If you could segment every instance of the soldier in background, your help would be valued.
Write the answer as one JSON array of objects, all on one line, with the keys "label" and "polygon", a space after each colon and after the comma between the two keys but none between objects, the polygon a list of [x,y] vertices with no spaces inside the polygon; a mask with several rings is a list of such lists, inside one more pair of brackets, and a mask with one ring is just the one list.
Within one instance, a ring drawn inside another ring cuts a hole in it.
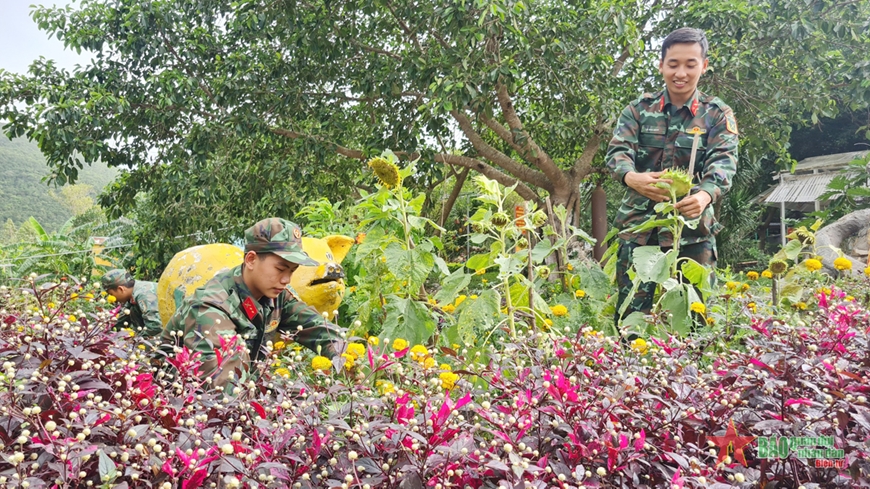
[{"label": "soldier in background", "polygon": [[[183,345],[202,354],[200,360],[204,362],[200,369],[204,378],[211,378],[214,385],[223,387],[233,378],[239,378],[240,371],[249,369],[251,360],[260,356],[262,346],[270,341],[276,341],[278,333],[292,333],[295,341],[317,353],[331,358],[344,352],[345,343],[341,337],[339,327],[329,322],[314,309],[298,299],[288,287],[293,273],[300,266],[315,266],[319,264],[303,251],[301,229],[294,223],[278,218],[270,218],[258,222],[245,231],[245,249],[244,262],[240,265],[220,273],[185,299],[167,324],[162,336],[164,353],[171,356],[174,347]],[[241,341],[241,351],[219,363],[214,348],[221,344],[221,337],[225,341]]]},{"label": "soldier in background", "polygon": [[126,321],[128,327],[133,328],[136,333],[146,337],[152,337],[160,335],[163,329],[159,314],[157,292],[157,284],[149,281],[135,280],[125,269],[115,269],[106,273],[101,279],[101,285],[107,294],[114,296],[122,307],[124,312],[119,316],[117,325],[122,327]]},{"label": "soldier in background", "polygon": [[[644,222],[654,213],[654,204],[671,199],[668,191],[654,186],[659,180],[662,171],[672,168],[688,169],[693,143],[692,129],[698,128],[703,131],[697,148],[693,179],[696,184],[691,193],[678,202],[676,207],[687,219],[701,218],[696,230],[685,228],[680,245],[680,256],[692,258],[700,264],[715,267],[717,257],[715,236],[722,226],[714,218],[713,205],[730,189],[738,160],[738,136],[737,125],[731,108],[718,98],[697,91],[699,79],[706,72],[708,43],[703,30],[682,28],[671,32],[663,42],[659,67],[666,86],[663,91],[644,95],[627,106],[619,117],[606,157],[606,164],[613,177],[628,188],[617,215],[614,225],[622,229]],[[633,250],[640,246],[659,245],[664,251],[672,246],[673,238],[667,229],[658,228],[640,233],[620,233],[616,276],[619,287],[616,323],[635,310],[647,313],[651,310],[656,283],[643,283],[621,318],[618,312],[633,286],[627,274]]]}]

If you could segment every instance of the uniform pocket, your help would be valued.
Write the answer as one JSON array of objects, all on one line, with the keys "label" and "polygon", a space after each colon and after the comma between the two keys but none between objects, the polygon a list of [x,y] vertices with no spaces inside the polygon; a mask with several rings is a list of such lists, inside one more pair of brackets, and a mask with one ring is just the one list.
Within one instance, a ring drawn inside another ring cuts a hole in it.
[{"label": "uniform pocket", "polygon": [[[686,133],[680,133],[674,141],[675,150],[673,163],[675,167],[683,168],[687,169],[691,158],[694,136]],[[696,174],[701,172],[703,165],[704,158],[706,154],[706,134],[702,134],[699,139],[695,154],[695,166],[694,170]]]}]

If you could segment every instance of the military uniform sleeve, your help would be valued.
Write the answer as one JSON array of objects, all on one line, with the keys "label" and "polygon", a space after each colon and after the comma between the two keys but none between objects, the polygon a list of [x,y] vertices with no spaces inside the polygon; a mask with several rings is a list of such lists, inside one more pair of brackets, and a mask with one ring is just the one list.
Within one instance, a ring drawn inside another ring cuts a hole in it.
[{"label": "military uniform sleeve", "polygon": [[610,142],[606,156],[606,165],[615,180],[624,184],[625,175],[629,172],[636,171],[635,160],[637,152],[639,128],[639,114],[633,105],[629,105],[622,112],[616,124],[613,137]]},{"label": "military uniform sleeve", "polygon": [[[236,379],[245,365],[249,364],[250,358],[245,341],[237,332],[235,324],[224,311],[203,301],[194,301],[180,308],[169,322],[162,336],[165,345],[174,346],[185,346],[192,352],[201,352],[200,377],[211,378],[214,386],[223,387],[230,379],[230,372],[236,372]],[[221,347],[222,341],[225,346],[222,353],[215,351]]]},{"label": "military uniform sleeve", "polygon": [[734,175],[737,171],[738,153],[738,145],[739,141],[736,122],[732,111],[729,107],[724,106],[712,127],[708,136],[704,168],[698,188],[708,193],[712,199],[711,203],[715,203],[731,188]]},{"label": "military uniform sleeve", "polygon": [[329,322],[312,307],[297,299],[287,292],[286,299],[283,305],[281,320],[278,329],[283,332],[290,333],[295,341],[313,351],[318,352],[318,346],[320,354],[331,358],[344,352],[345,343],[340,334],[340,328],[336,325]]},{"label": "military uniform sleeve", "polygon": [[151,337],[157,337],[162,333],[163,327],[159,312],[157,295],[152,291],[145,291],[136,299],[142,313],[142,319],[144,323],[144,335]]}]

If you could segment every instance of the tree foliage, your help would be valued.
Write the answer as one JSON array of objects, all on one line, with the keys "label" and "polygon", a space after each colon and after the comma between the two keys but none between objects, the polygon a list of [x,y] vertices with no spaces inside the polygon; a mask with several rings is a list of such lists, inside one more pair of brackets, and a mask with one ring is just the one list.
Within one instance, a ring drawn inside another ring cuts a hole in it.
[{"label": "tree foliage", "polygon": [[214,200],[238,203],[227,216],[251,215],[256,207],[274,212],[293,199],[269,207],[268,200],[278,195],[313,193],[326,175],[336,193],[348,192],[357,162],[390,147],[402,158],[421,155],[418,179],[438,180],[444,164],[469,168],[516,190],[527,200],[539,201],[545,194],[572,210],[579,199],[578,185],[600,159],[618,110],[642,90],[658,88],[656,43],[671,29],[686,24],[706,29],[711,43],[711,66],[701,88],[724,99],[735,108],[748,149],[784,149],[791,122],[835,115],[837,98],[850,107],[866,106],[870,99],[867,81],[870,69],[869,3],[863,2],[743,0],[686,2],[682,0],[580,2],[503,0],[439,2],[348,0],[299,2],[254,0],[82,1],[78,9],[36,7],[33,16],[41,28],[63,40],[70,48],[93,52],[92,62],[70,73],[45,60],[35,60],[28,75],[1,74],[0,107],[8,134],[37,140],[58,183],[74,182],[82,165],[99,160],[130,170],[103,202],[117,212],[132,210],[138,190],[183,190],[185,177],[208,172],[224,162],[233,168],[222,174],[238,181],[212,189]]}]

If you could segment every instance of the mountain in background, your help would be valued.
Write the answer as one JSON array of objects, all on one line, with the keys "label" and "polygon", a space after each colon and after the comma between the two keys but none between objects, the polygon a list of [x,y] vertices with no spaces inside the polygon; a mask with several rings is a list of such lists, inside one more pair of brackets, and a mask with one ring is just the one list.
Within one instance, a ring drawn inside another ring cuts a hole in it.
[{"label": "mountain in background", "polygon": [[[41,181],[50,172],[37,145],[22,138],[11,141],[0,133],[0,225],[10,218],[17,227],[32,216],[49,232],[56,230],[66,221],[73,216],[73,210],[59,198],[60,190]],[[97,164],[80,169],[78,183],[92,186],[91,197],[95,197],[116,177],[117,171],[102,164]]]}]

